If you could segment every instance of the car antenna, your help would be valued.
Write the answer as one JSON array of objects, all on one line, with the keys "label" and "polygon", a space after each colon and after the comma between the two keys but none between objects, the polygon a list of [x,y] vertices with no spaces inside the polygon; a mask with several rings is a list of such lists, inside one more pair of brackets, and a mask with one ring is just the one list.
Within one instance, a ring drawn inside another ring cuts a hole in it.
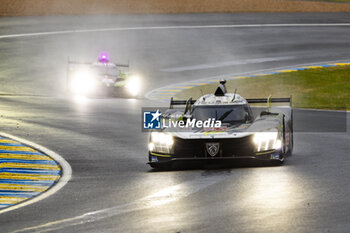
[{"label": "car antenna", "polygon": [[237,88],[235,88],[235,90],[233,98],[231,102],[234,102],[236,96]]}]

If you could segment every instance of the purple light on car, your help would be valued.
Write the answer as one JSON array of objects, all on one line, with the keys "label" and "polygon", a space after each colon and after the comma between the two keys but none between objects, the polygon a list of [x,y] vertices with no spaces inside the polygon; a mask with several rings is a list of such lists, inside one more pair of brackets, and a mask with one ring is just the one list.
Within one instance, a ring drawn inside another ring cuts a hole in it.
[{"label": "purple light on car", "polygon": [[99,61],[103,63],[105,63],[109,62],[108,54],[106,53],[101,53],[99,57]]}]

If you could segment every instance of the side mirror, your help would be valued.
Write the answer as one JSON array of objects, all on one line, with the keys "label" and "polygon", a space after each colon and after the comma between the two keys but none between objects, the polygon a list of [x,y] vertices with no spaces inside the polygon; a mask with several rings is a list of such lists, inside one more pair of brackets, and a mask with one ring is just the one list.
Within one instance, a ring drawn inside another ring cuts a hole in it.
[{"label": "side mirror", "polygon": [[274,113],[266,111],[262,111],[260,114],[260,116],[271,115],[278,115],[278,113]]},{"label": "side mirror", "polygon": [[244,119],[245,123],[248,123],[250,120],[250,118],[248,114],[245,114]]},{"label": "side mirror", "polygon": [[263,116],[271,114],[270,113],[266,111],[262,111],[260,114],[260,116]]}]

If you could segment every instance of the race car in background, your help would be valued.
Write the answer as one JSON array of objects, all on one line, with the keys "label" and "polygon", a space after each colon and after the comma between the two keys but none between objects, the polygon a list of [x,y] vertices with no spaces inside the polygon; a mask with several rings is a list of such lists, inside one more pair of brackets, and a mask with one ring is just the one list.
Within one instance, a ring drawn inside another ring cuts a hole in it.
[{"label": "race car in background", "polygon": [[142,79],[136,75],[129,72],[129,64],[119,64],[110,62],[107,53],[101,53],[97,62],[83,62],[71,61],[68,57],[67,78],[67,89],[69,93],[77,95],[92,96],[102,96],[137,97],[140,95]]},{"label": "race car in background", "polygon": [[[163,127],[150,133],[149,141],[148,164],[154,168],[158,168],[169,167],[173,162],[180,161],[186,162],[193,161],[204,161],[208,162],[221,161],[229,162],[237,159],[260,160],[276,165],[283,163],[286,156],[291,154],[293,149],[293,114],[291,106],[291,98],[246,99],[235,93],[227,93],[225,85],[226,81],[223,79],[214,94],[208,94],[201,97],[197,100],[175,100],[171,99],[170,108],[161,116],[167,121],[190,121],[194,119],[203,121],[210,119],[223,123],[219,128],[212,128],[196,127],[176,130]],[[254,108],[249,105],[252,104],[267,104],[267,107]],[[271,107],[273,103],[289,103],[289,106],[277,106]],[[186,107],[184,108],[173,108],[177,105]]]}]

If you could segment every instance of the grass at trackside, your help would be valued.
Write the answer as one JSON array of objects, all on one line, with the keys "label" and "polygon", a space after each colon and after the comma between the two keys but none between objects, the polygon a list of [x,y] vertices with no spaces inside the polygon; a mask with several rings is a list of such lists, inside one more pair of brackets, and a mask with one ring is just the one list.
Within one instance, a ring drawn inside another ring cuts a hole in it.
[{"label": "grass at trackside", "polygon": [[318,2],[316,1],[321,2],[329,2],[338,3],[336,2],[345,3],[350,3],[350,0],[303,0],[306,1],[311,1]]},{"label": "grass at trackside", "polygon": [[[228,92],[233,92],[237,87],[237,93],[241,95],[245,98],[265,98],[271,95],[274,97],[286,97],[293,96],[293,107],[300,108],[334,109],[339,110],[350,109],[350,65],[342,66],[322,68],[316,68],[299,71],[288,72],[257,77],[246,78],[242,78],[235,80],[229,80],[226,85]],[[213,93],[218,85],[216,84],[209,84],[185,90],[174,97],[177,99],[188,99],[190,96],[196,99],[203,94]]]},{"label": "grass at trackside", "polygon": [[350,0],[319,0],[317,1],[331,2],[345,2],[350,3]]}]

